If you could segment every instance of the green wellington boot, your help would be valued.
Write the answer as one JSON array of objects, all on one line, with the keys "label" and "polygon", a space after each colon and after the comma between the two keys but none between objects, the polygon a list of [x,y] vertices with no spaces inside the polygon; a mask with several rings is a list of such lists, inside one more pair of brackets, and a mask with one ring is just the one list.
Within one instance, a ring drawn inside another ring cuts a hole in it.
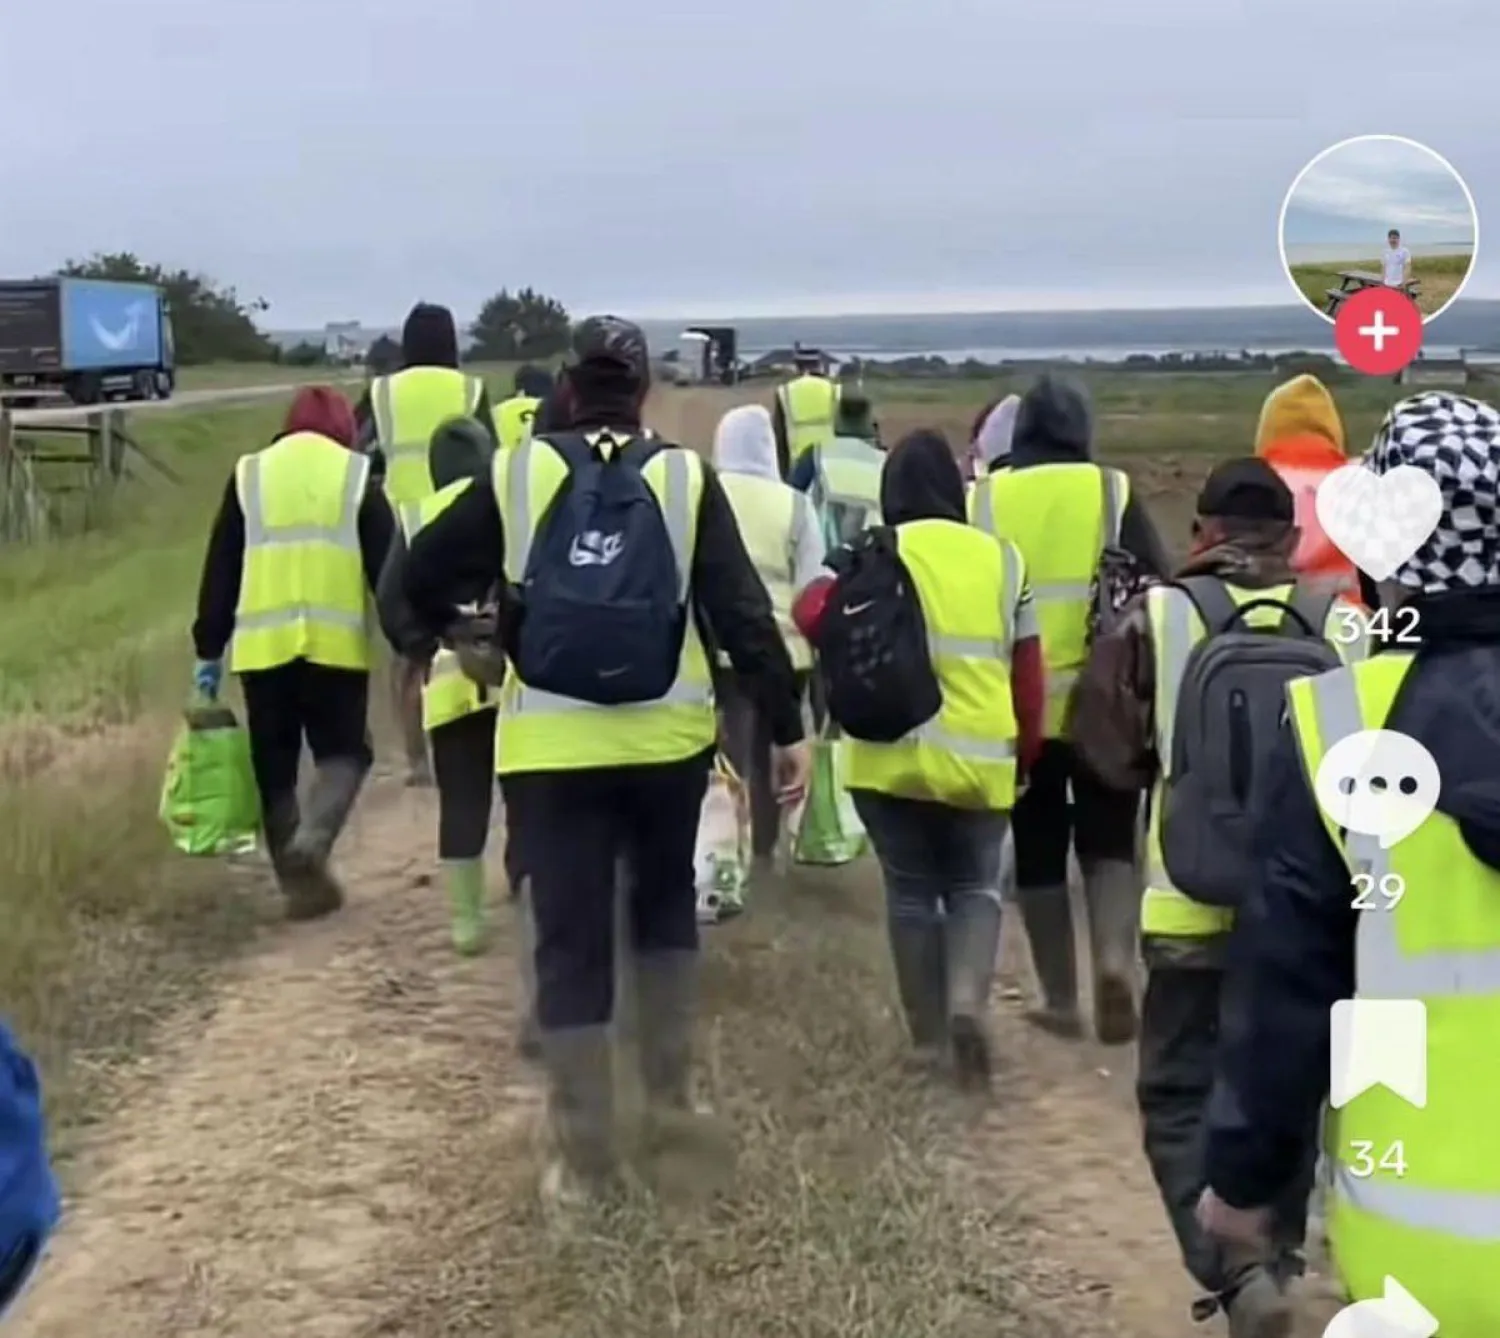
[{"label": "green wellington boot", "polygon": [[452,940],[455,951],[470,957],[483,951],[486,941],[486,911],[487,889],[483,859],[445,861],[445,873],[450,907]]}]

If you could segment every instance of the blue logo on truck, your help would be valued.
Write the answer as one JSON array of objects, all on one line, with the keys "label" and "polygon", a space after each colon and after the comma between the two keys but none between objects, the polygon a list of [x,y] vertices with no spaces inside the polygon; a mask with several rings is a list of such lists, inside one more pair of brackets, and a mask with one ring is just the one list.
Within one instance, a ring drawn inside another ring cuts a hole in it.
[{"label": "blue logo on truck", "polygon": [[159,366],[162,360],[162,346],[159,291],[149,285],[64,278],[61,292],[64,364],[70,370],[102,370]]}]

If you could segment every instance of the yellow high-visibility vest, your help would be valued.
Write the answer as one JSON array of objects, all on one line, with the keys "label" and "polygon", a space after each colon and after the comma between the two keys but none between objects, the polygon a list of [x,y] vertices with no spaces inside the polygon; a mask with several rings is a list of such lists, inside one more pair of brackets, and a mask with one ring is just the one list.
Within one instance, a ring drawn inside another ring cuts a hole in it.
[{"label": "yellow high-visibility vest", "polygon": [[836,437],[818,449],[816,460],[817,471],[814,492],[821,505],[844,507],[865,512],[867,524],[880,524],[880,482],[886,456],[880,449],[861,439]]},{"label": "yellow high-visibility vest", "polygon": [[439,367],[413,367],[372,381],[370,393],[378,444],[387,461],[385,493],[396,507],[418,502],[435,491],[428,462],[431,439],[438,426],[452,417],[475,415],[484,392],[482,380],[454,369]]},{"label": "yellow high-visibility vest", "polygon": [[969,499],[970,521],[983,531],[1012,541],[1024,555],[1038,615],[1046,675],[1046,737],[1060,738],[1068,699],[1086,657],[1091,591],[1105,546],[1118,545],[1120,525],[1130,494],[1129,478],[1123,473],[1085,462],[1034,465],[977,479]]},{"label": "yellow high-visibility vest", "polygon": [[719,476],[734,513],[747,550],[770,596],[779,629],[795,668],[804,669],[811,667],[811,650],[792,620],[792,605],[797,592],[794,587],[798,509],[811,505],[803,495],[781,481],[725,470]]},{"label": "yellow high-visibility vest", "polygon": [[305,432],[290,435],[238,460],[235,473],[236,490],[244,521],[244,556],[229,667],[236,672],[264,671],[301,659],[327,667],[366,670],[371,662],[366,606],[366,580],[360,545],[358,519],[369,476],[370,460],[320,434]]},{"label": "yellow high-visibility vest", "polygon": [[[1206,939],[1230,932],[1235,917],[1232,908],[1195,901],[1173,885],[1166,870],[1162,844],[1162,826],[1166,788],[1169,781],[1178,697],[1190,655],[1208,631],[1190,595],[1173,585],[1149,587],[1145,598],[1153,655],[1155,690],[1153,708],[1158,777],[1151,799],[1146,838],[1145,882],[1139,927],[1143,936],[1178,939]],[[1326,616],[1323,633],[1347,664],[1368,654],[1367,632],[1359,610],[1335,600]],[[1259,600],[1286,601],[1292,596],[1293,581],[1271,587],[1255,589],[1226,584],[1225,589],[1238,607]],[[1281,609],[1268,605],[1246,611],[1243,624],[1250,629],[1275,626],[1283,616]],[[1362,634],[1351,638],[1351,629]]]},{"label": "yellow high-visibility vest", "polygon": [[[513,669],[501,694],[497,763],[499,774],[586,769],[681,761],[712,747],[717,732],[709,664],[690,609],[692,567],[703,484],[702,461],[696,453],[674,446],[656,451],[641,472],[660,503],[679,572],[678,598],[687,614],[677,677],[665,695],[657,701],[614,706],[585,702],[532,688]],[[521,585],[538,527],[570,471],[566,461],[545,437],[532,437],[516,449],[497,453],[492,466],[493,486],[504,524],[506,579]],[[619,449],[627,439],[598,431],[588,435],[598,450]]]},{"label": "yellow high-visibility vest", "polygon": [[512,449],[518,446],[530,435],[536,412],[541,403],[540,398],[518,393],[496,404],[492,413],[499,449]]},{"label": "yellow high-visibility vest", "polygon": [[[1500,1160],[1484,1152],[1491,1145],[1500,1087],[1495,1048],[1500,1029],[1500,874],[1471,854],[1456,820],[1438,811],[1387,850],[1374,838],[1343,830],[1325,810],[1322,819],[1350,869],[1349,898],[1359,904],[1355,944],[1355,999],[1420,1001],[1426,1008],[1426,1105],[1419,1110],[1382,1086],[1373,1087],[1331,1114],[1325,1143],[1335,1171],[1328,1223],[1331,1256],[1350,1301],[1381,1299],[1387,1275],[1394,1276],[1438,1320],[1441,1338],[1492,1338],[1500,1329]],[[1324,759],[1339,742],[1363,731],[1383,729],[1414,658],[1410,653],[1386,652],[1346,668],[1289,684],[1289,713],[1309,790]]]},{"label": "yellow high-visibility vest", "polygon": [[[495,709],[497,705],[484,685],[477,684],[464,673],[457,655],[450,647],[440,646],[430,666],[427,680],[422,689],[422,727],[428,732],[478,711]],[[422,529],[445,511],[474,482],[470,477],[452,482],[410,508],[410,519],[403,508],[401,523],[408,545]]]},{"label": "yellow high-visibility vest", "polygon": [[895,526],[898,550],[917,590],[943,702],[937,716],[890,745],[847,738],[846,786],[902,797],[931,800],[967,810],[1006,810],[1015,801],[1017,724],[1011,688],[1011,665],[1015,636],[1017,605],[1026,580],[1025,561],[1015,546],[952,520],[924,519]]},{"label": "yellow high-visibility vest", "polygon": [[778,387],[777,394],[784,415],[790,462],[794,465],[807,450],[831,440],[834,436],[840,396],[840,387],[829,378],[811,373],[800,375]]}]

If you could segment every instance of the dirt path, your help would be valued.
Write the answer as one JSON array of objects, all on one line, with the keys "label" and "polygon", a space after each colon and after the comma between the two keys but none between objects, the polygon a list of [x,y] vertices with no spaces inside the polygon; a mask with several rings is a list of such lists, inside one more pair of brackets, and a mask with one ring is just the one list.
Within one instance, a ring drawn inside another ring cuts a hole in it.
[{"label": "dirt path", "polygon": [[[534,1109],[534,1095],[508,1072],[513,1003],[503,956],[460,963],[447,947],[440,889],[431,885],[434,804],[378,779],[345,839],[343,867],[353,897],[344,915],[279,933],[225,983],[212,1017],[185,1024],[139,1077],[139,1089],[84,1163],[83,1195],[11,1330],[22,1338],[82,1338],[106,1324],[113,1338],[266,1335],[333,1338],[380,1332],[389,1297],[380,1283],[391,1259],[409,1254],[425,1165],[453,1112],[482,1083],[520,1118]],[[473,1045],[476,1028],[495,1039],[488,1047]],[[478,1053],[494,1057],[489,1073],[479,1070]]]}]

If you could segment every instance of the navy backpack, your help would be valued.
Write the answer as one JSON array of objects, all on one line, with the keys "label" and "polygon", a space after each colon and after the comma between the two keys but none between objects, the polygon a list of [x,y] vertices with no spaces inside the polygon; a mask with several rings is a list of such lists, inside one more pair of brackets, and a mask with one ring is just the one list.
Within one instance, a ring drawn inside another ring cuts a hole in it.
[{"label": "navy backpack", "polygon": [[666,695],[677,676],[688,614],[679,593],[681,574],[661,506],[641,471],[664,443],[638,437],[623,442],[605,433],[560,433],[542,438],[568,462],[569,474],[538,523],[518,596],[522,613],[515,650],[515,671],[526,686],[586,702],[608,706],[656,701]]}]

